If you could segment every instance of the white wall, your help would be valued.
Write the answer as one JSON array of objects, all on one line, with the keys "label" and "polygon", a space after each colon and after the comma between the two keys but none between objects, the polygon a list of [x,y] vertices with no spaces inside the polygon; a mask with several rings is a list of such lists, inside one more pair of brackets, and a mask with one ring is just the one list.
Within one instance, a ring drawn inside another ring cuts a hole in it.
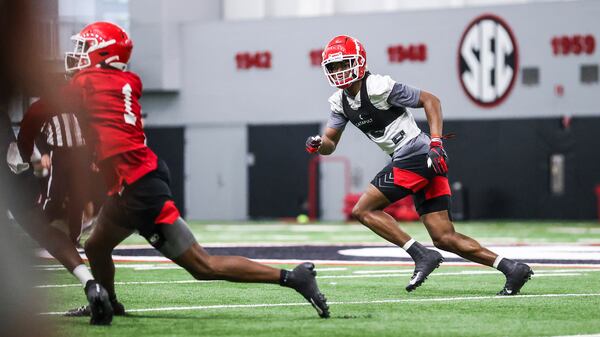
[{"label": "white wall", "polygon": [[[579,65],[585,63],[598,63],[598,54],[573,57],[552,57],[549,40],[555,35],[600,32],[600,23],[596,18],[600,13],[600,2],[589,1],[573,3],[556,3],[532,6],[504,6],[493,8],[434,11],[305,19],[259,21],[191,23],[182,25],[181,36],[186,43],[181,45],[179,58],[184,72],[180,94],[181,110],[176,112],[178,123],[221,123],[226,122],[249,123],[313,122],[326,119],[329,109],[326,98],[334,91],[327,84],[320,68],[309,67],[308,51],[322,47],[333,35],[345,33],[358,37],[366,45],[369,68],[375,73],[389,74],[397,80],[431,91],[442,99],[446,119],[536,117],[561,115],[567,112],[584,115],[597,113],[598,85],[580,85],[579,80]],[[511,94],[503,104],[494,109],[482,109],[471,102],[463,92],[457,77],[457,52],[459,40],[469,22],[477,16],[488,12],[496,14],[508,22],[517,38],[521,66],[539,66],[541,75],[541,84],[535,87],[523,87],[518,78]],[[429,59],[424,63],[388,64],[387,46],[398,43],[427,43]],[[234,57],[237,52],[270,50],[273,55],[272,70],[236,70]],[[148,119],[153,123],[172,123],[174,115],[163,115]],[[554,95],[554,84],[564,84],[566,94],[560,99]],[[198,100],[202,100],[204,113],[197,113]],[[417,118],[424,118],[423,113],[416,113]]]},{"label": "white wall", "polygon": [[[599,115],[599,86],[579,84],[579,68],[580,64],[599,64],[598,50],[591,56],[553,57],[550,45],[552,36],[570,34],[595,34],[597,42],[600,37],[600,1],[581,1],[535,4],[362,15],[351,15],[303,19],[227,22],[206,20],[181,22],[174,25],[180,42],[176,51],[181,84],[171,93],[146,93],[143,102],[144,112],[148,113],[147,123],[154,125],[187,125],[198,133],[212,134],[211,128],[215,125],[226,128],[230,125],[240,127],[249,123],[256,124],[325,122],[329,113],[327,99],[332,92],[320,69],[309,65],[309,51],[323,46],[332,36],[343,33],[355,36],[366,45],[369,68],[375,73],[389,74],[395,79],[432,92],[441,98],[445,119],[481,119],[561,116],[568,113],[576,116]],[[517,39],[521,66],[535,66],[540,68],[540,85],[532,87],[524,87],[518,77],[511,95],[496,108],[484,109],[471,102],[464,93],[458,80],[457,55],[459,41],[469,22],[483,13],[492,13],[501,17],[509,24]],[[188,211],[201,217],[207,214],[222,217],[238,218],[241,214],[227,201],[246,198],[245,138],[237,130],[236,142],[228,142],[227,155],[207,151],[199,138],[189,138],[186,150],[187,170]],[[386,157],[360,133],[347,130],[336,154],[350,157],[356,177],[361,172],[353,187],[355,192],[361,191],[386,161]],[[195,172],[198,167],[214,173],[220,170],[222,164],[240,183],[222,187],[220,204],[197,213],[192,210],[207,197],[196,186],[214,186],[215,174],[200,175]],[[391,44],[425,43],[428,47],[428,60],[424,63],[389,64],[386,51]],[[236,70],[234,57],[237,52],[269,50],[273,54],[272,70]],[[338,181],[333,164],[324,166],[322,185],[333,197],[323,199],[323,208],[327,217],[336,218]],[[149,58],[153,55],[142,52],[136,45],[133,68],[138,69],[144,81],[157,75],[154,67],[139,67],[139,58]],[[553,93],[555,84],[564,85],[565,95],[559,98]],[[137,30],[133,20],[134,39],[146,39],[145,30]],[[420,121],[424,119],[423,111],[419,110],[413,112]]]},{"label": "white wall", "polygon": [[131,24],[130,35],[134,42],[134,51],[131,62],[134,70],[144,75],[144,86],[146,90],[166,92],[175,92],[180,89],[183,69],[181,69],[182,45],[189,42],[182,39],[181,25],[188,22],[207,22],[221,20],[221,2],[217,0],[188,1],[148,0],[131,0],[129,6]]}]

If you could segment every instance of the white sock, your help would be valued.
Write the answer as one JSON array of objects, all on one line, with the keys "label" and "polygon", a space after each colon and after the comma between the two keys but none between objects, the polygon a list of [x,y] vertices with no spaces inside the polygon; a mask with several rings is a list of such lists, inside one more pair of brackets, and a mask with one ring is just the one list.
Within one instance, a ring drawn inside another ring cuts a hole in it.
[{"label": "white sock", "polygon": [[409,241],[404,244],[402,248],[406,251],[416,242],[414,239],[410,239]]},{"label": "white sock", "polygon": [[493,264],[493,267],[497,269],[498,269],[498,267],[500,263],[503,258],[502,256],[497,256]]},{"label": "white sock", "polygon": [[84,287],[89,280],[93,280],[94,279],[92,275],[85,264],[78,265],[80,266],[75,267],[72,273],[75,277],[77,277]]}]

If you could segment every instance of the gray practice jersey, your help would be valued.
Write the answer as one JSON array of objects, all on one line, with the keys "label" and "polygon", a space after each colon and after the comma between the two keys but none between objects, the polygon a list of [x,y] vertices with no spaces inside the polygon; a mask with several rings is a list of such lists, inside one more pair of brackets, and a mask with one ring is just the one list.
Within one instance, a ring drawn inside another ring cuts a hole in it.
[{"label": "gray practice jersey", "polygon": [[[402,157],[410,152],[415,155],[414,150],[418,150],[422,153],[423,143],[428,144],[425,140],[427,136],[416,138],[422,133],[417,125],[411,112],[407,111],[385,127],[383,134],[377,136],[367,134],[368,137],[379,146],[385,152],[390,155],[394,154],[394,158],[399,157],[395,154],[403,153]],[[401,83],[395,82],[391,77],[373,74],[366,78],[366,88],[369,99],[374,107],[380,110],[387,110],[392,107],[417,108],[419,103],[420,90]],[[340,89],[329,98],[329,102],[331,107],[331,112],[327,127],[343,130],[350,119],[344,114],[342,99],[344,91]],[[361,105],[360,92],[354,98],[346,95],[350,108],[357,110]],[[394,141],[394,137],[401,132],[405,133],[403,139],[398,142]],[[410,151],[400,151],[405,146],[413,149]]]}]

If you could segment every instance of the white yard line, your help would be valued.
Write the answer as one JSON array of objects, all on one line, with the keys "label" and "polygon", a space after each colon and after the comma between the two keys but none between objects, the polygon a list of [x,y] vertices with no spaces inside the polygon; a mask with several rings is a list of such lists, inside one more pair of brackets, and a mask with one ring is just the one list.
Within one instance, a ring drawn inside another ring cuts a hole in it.
[{"label": "white yard line", "polygon": [[[115,282],[115,285],[145,285],[168,284],[183,284],[198,283],[221,282],[225,281],[209,280],[177,280],[171,281],[142,281],[120,282]],[[65,284],[43,285],[39,285],[33,287],[35,288],[55,288],[78,287],[82,287],[81,283],[75,283],[71,284]]]},{"label": "white yard line", "polygon": [[[411,275],[414,271],[409,271],[407,272],[402,272],[387,274],[371,274],[349,275],[336,275],[318,276],[317,279],[334,279],[357,278],[369,278],[392,277]],[[467,276],[478,275],[495,274],[502,275],[497,271],[492,271],[486,272],[482,271],[480,272],[467,273],[463,272],[455,272],[437,273],[431,274],[431,277],[444,276]],[[586,275],[581,273],[560,273],[552,274],[548,273],[549,274],[535,274],[531,277],[538,277],[573,276]]]},{"label": "white yard line", "polygon": [[[600,293],[575,294],[550,294],[528,295],[504,296],[488,296],[466,297],[447,297],[433,298],[411,299],[396,299],[380,300],[329,302],[330,305],[350,305],[373,304],[417,303],[436,302],[450,302],[473,301],[496,300],[505,300],[531,298],[554,298],[577,297],[599,297]],[[139,312],[174,311],[202,310],[221,309],[240,309],[266,307],[281,307],[300,306],[311,305],[305,301],[304,303],[281,303],[245,304],[223,305],[193,306],[171,307],[146,308],[136,309],[129,309],[126,311],[130,313]],[[40,315],[61,315],[65,312],[47,312]]]},{"label": "white yard line", "polygon": [[[405,273],[409,272],[411,273],[414,271],[411,269],[382,269],[380,270],[362,270],[354,271],[353,274],[376,274],[399,273]],[[552,269],[550,270],[534,270],[536,274],[543,273],[574,273],[572,272],[580,273],[584,271],[580,269]],[[495,274],[499,272],[495,270],[483,270],[481,271],[460,271],[466,275],[485,274]],[[600,267],[599,269],[585,269],[586,272],[600,271]],[[437,276],[437,273],[433,274]]]},{"label": "white yard line", "polygon": [[578,276],[585,275],[587,274],[575,273],[559,273],[555,274],[549,273],[547,274],[536,274],[532,275],[533,278],[546,277],[557,277],[568,276]]},{"label": "white yard line", "polygon": [[[401,271],[383,274],[364,274],[342,275],[329,275],[317,276],[317,279],[339,279],[362,278],[382,278],[404,276],[412,274],[413,270],[408,270],[404,271]],[[224,281],[209,281],[187,280],[178,280],[176,281],[143,281],[121,282],[115,282],[115,285],[145,285],[168,284],[185,284],[207,282],[226,282]],[[492,270],[490,271],[472,271],[450,272],[440,272],[432,274],[432,276],[464,276],[483,275],[494,274],[501,275],[499,271]],[[544,276],[548,277],[563,276],[577,276],[584,275],[578,269],[576,273],[565,273],[561,272],[536,274],[532,277],[539,277]],[[33,288],[54,288],[77,287],[81,287],[81,284],[77,283],[73,283],[71,284],[58,284],[38,285]]]}]

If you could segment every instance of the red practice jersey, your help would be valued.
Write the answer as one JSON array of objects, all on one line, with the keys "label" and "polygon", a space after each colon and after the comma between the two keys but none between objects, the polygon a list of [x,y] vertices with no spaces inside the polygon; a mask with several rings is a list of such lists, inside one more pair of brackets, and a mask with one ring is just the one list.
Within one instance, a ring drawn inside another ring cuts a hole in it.
[{"label": "red practice jersey", "polygon": [[88,130],[86,136],[94,144],[98,162],[118,154],[146,147],[145,136],[142,126],[141,107],[139,103],[142,87],[141,81],[137,75],[133,73],[114,69],[90,68],[79,72],[71,79],[71,86],[82,95],[82,104],[86,114],[83,119],[87,121]]},{"label": "red practice jersey", "polygon": [[[131,184],[146,174],[157,168],[157,157],[146,145],[146,138],[143,130],[140,102],[142,84],[140,78],[134,73],[115,69],[89,68],[78,72],[62,92],[63,104],[57,109],[76,113],[83,125],[86,142],[94,147],[97,162],[107,182],[110,194],[118,192],[124,183]],[[33,146],[30,140],[36,138],[34,133],[38,132],[40,123],[51,115],[64,111],[44,111],[52,108],[43,104],[36,104],[25,116],[21,125],[22,129],[19,136],[19,146],[27,157]]]},{"label": "red practice jersey", "polygon": [[138,100],[141,96],[142,86],[141,80],[135,73],[113,69],[89,68],[79,72],[71,79],[71,86],[82,95],[82,103],[88,128],[86,136],[90,138],[89,143],[94,144],[98,163],[109,185],[109,193],[117,192],[121,187],[123,183],[131,184],[146,174],[156,169],[157,165],[157,157],[146,145],[146,139],[142,125],[141,106]]}]

